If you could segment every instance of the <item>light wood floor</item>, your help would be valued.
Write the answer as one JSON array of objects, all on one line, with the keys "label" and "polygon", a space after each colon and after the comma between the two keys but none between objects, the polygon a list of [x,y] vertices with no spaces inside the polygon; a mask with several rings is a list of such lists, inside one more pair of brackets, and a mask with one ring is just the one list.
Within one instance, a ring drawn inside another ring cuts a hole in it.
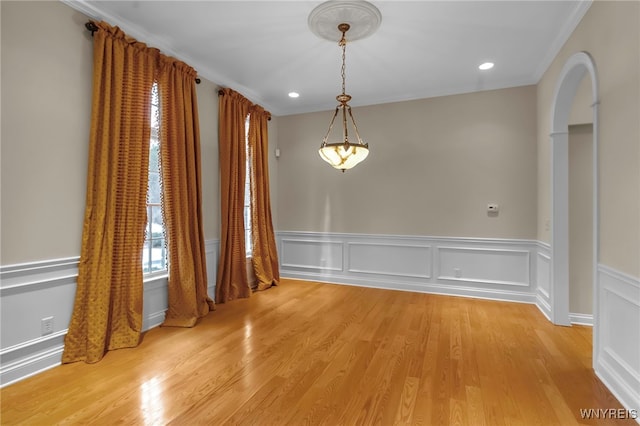
[{"label": "light wood floor", "polygon": [[95,424],[253,425],[312,424],[340,425],[399,424],[448,425],[519,425],[636,424],[632,421],[581,420],[579,409],[621,407],[591,370],[591,329],[586,327],[558,327],[548,323],[536,306],[286,280],[281,285],[246,299],[220,305],[193,329],[156,328],[149,331],[138,348],[110,352],[100,363],[89,365],[82,363],[63,365],[1,390],[2,425]]}]

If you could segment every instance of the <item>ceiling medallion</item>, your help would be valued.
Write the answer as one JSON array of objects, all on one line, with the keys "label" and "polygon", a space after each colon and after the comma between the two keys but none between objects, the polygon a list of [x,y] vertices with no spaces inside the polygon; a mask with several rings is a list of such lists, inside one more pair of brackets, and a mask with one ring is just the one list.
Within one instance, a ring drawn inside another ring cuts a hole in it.
[{"label": "ceiling medallion", "polygon": [[352,42],[369,36],[377,30],[381,23],[382,17],[380,11],[372,4],[363,0],[346,1],[334,0],[330,0],[319,5],[313,9],[308,18],[308,25],[312,32],[321,38],[334,42],[341,38],[341,31],[337,29],[339,24],[345,23],[350,25],[349,36],[349,41]]}]

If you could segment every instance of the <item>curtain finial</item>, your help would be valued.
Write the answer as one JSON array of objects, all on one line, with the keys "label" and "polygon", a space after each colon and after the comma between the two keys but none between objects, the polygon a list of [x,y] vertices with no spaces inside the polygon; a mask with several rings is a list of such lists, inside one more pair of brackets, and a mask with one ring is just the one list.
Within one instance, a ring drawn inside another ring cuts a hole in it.
[{"label": "curtain finial", "polygon": [[89,22],[85,23],[85,28],[89,31],[91,32],[91,36],[93,37],[94,33],[99,29],[97,25],[92,21],[87,21]]}]

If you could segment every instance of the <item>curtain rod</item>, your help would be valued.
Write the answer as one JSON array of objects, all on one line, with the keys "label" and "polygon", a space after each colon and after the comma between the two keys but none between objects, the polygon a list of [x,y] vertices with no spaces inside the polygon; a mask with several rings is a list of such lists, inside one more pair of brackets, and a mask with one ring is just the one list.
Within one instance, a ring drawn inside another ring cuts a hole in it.
[{"label": "curtain rod", "polygon": [[[93,22],[91,21],[87,21],[89,22],[85,23],[85,28],[89,31],[91,32],[91,36],[93,37],[94,33],[99,29],[97,25]],[[195,80],[196,84],[200,84],[201,83],[201,79],[198,77],[196,77]]]}]

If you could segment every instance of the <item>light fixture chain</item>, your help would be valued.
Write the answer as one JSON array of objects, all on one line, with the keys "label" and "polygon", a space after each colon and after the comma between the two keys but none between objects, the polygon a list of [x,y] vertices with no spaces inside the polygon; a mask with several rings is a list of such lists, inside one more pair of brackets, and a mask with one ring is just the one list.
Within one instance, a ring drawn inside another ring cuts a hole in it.
[{"label": "light fixture chain", "polygon": [[342,48],[342,65],[341,69],[342,85],[342,93],[344,96],[345,92],[346,68],[346,43],[345,32],[343,32],[342,38],[339,43],[339,44]]}]

